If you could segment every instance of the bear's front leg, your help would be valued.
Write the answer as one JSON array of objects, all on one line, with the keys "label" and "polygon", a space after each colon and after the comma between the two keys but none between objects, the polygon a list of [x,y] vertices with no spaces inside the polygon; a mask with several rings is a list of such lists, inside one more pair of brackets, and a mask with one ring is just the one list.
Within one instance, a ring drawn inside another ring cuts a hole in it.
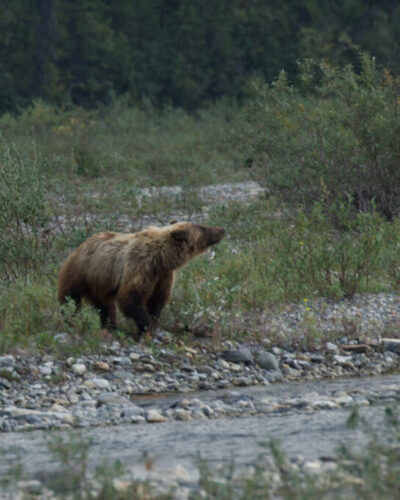
[{"label": "bear's front leg", "polygon": [[151,323],[150,318],[145,309],[143,303],[142,299],[139,293],[130,291],[126,293],[118,295],[117,300],[118,305],[125,316],[134,320],[138,326],[140,337],[146,332],[150,329],[150,325]]},{"label": "bear's front leg", "polygon": [[147,310],[151,317],[156,324],[164,307],[166,306],[170,299],[173,285],[174,278],[174,274],[175,273],[171,272],[160,278],[155,287],[152,294],[147,302]]}]

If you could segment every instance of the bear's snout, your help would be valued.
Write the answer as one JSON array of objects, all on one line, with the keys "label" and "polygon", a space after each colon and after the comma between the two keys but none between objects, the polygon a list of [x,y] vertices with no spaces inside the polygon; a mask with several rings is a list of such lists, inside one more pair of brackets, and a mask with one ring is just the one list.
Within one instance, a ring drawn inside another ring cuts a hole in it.
[{"label": "bear's snout", "polygon": [[210,235],[210,244],[213,245],[219,243],[225,236],[225,229],[221,228],[213,228]]}]

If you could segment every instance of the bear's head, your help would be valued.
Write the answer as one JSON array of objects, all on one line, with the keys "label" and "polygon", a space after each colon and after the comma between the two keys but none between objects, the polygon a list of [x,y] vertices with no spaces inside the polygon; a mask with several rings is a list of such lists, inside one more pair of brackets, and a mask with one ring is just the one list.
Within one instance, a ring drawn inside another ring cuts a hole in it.
[{"label": "bear's head", "polygon": [[174,222],[170,227],[170,236],[181,250],[188,252],[188,258],[192,258],[205,252],[209,247],[218,243],[225,237],[225,231],[223,228],[206,226],[198,224],[181,222],[177,223]]}]

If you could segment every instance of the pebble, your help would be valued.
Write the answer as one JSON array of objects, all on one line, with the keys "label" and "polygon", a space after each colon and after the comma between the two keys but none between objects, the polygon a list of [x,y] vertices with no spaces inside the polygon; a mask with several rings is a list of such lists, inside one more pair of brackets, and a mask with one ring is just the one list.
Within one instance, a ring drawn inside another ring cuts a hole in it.
[{"label": "pebble", "polygon": [[78,363],[77,364],[73,364],[71,368],[73,372],[77,375],[83,375],[86,371],[86,367],[84,364]]},{"label": "pebble", "polygon": [[84,381],[84,386],[90,389],[110,390],[111,388],[110,384],[107,380],[100,378],[95,378]]},{"label": "pebble", "polygon": [[164,422],[168,420],[168,418],[163,415],[158,411],[153,409],[151,409],[147,411],[145,415],[147,422],[151,423],[155,423]]},{"label": "pebble", "polygon": [[337,352],[339,349],[337,345],[333,343],[329,342],[328,341],[325,345],[327,350],[333,352]]},{"label": "pebble", "polygon": [[110,371],[110,365],[108,363],[100,361],[96,361],[95,366],[96,369],[104,371]]}]

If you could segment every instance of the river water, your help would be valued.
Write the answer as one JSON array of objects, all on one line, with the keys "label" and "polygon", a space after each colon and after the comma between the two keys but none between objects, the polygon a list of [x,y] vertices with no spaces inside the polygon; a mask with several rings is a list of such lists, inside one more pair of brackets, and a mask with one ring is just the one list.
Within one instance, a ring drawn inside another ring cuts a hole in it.
[{"label": "river water", "polygon": [[[175,473],[178,464],[184,466],[193,480],[198,475],[195,457],[199,455],[208,460],[212,467],[234,460],[239,468],[253,464],[259,455],[266,452],[265,442],[272,438],[279,440],[283,449],[290,458],[299,455],[311,460],[324,456],[332,456],[340,442],[352,442],[359,447],[368,439],[361,430],[351,430],[345,424],[351,410],[342,408],[327,410],[308,410],[302,409],[234,418],[224,417],[212,420],[173,421],[153,424],[110,426],[79,430],[85,436],[94,440],[90,450],[89,467],[93,468],[103,463],[106,458],[109,463],[118,459],[139,478],[164,477]],[[0,474],[5,474],[17,451],[26,476],[42,478],[56,471],[58,467],[48,450],[46,443],[50,438],[48,432],[34,431],[22,433],[6,433],[0,436],[0,447],[3,451],[0,467]],[[239,389],[240,394],[256,393],[264,396],[278,395],[283,401],[288,398],[316,392],[322,396],[332,391],[372,391],[383,397],[388,387],[400,387],[400,374],[367,378],[355,378],[332,381],[285,383],[268,386]],[[374,429],[383,429],[385,400],[377,404],[360,408],[361,414],[365,416]],[[183,397],[174,395],[161,398],[147,398],[136,401],[144,406],[159,408]],[[233,391],[224,390],[211,393],[199,393],[194,396],[204,399],[231,397]],[[52,431],[50,436],[57,434],[67,435],[67,431]],[[398,402],[390,401],[391,405],[399,406]]]}]

